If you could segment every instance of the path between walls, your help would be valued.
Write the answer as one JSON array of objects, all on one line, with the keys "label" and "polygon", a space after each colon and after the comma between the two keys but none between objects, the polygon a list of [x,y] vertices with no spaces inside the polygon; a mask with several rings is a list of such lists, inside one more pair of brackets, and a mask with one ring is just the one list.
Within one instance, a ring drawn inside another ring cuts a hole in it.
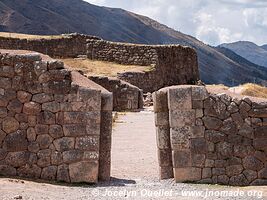
[{"label": "path between walls", "polygon": [[118,179],[136,180],[137,179],[154,180],[158,180],[158,165],[157,156],[156,137],[154,121],[154,115],[152,111],[148,109],[142,112],[126,113],[119,113],[116,121],[113,126],[112,147],[112,155],[111,172],[111,176]]}]

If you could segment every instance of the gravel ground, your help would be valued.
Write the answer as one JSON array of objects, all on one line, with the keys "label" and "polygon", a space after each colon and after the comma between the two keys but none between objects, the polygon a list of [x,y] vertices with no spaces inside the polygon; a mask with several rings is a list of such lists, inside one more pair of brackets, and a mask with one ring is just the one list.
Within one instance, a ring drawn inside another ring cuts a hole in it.
[{"label": "gravel ground", "polygon": [[233,187],[214,185],[204,185],[176,183],[171,179],[162,181],[158,180],[158,175],[154,118],[153,114],[149,109],[140,113],[129,113],[119,114],[113,130],[112,163],[112,178],[110,182],[87,185],[83,184],[71,185],[63,185],[4,178],[0,179],[0,200],[16,199],[39,200],[60,200],[64,199],[73,200],[99,200],[110,199],[114,200],[127,199],[177,199],[181,200],[192,199],[202,199],[213,200],[218,199],[222,200],[231,199],[241,200],[267,199],[267,186],[257,187]]}]

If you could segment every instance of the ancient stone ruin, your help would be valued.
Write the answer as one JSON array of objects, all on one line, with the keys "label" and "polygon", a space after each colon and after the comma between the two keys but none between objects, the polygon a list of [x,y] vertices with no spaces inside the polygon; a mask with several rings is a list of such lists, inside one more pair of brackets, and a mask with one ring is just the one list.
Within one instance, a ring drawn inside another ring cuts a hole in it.
[{"label": "ancient stone ruin", "polygon": [[107,180],[110,176],[110,161],[112,118],[112,94],[93,82],[83,76],[77,72],[72,72],[65,70],[62,62],[50,60],[42,60],[39,54],[6,54],[0,53],[0,60],[0,169],[0,174],[7,176],[15,176],[38,179],[53,180],[68,182],[96,182],[99,180]]},{"label": "ancient stone ruin", "polygon": [[188,86],[184,85],[164,88],[154,93],[154,106],[157,134],[158,153],[160,169],[160,176],[162,179],[174,177],[177,182],[217,183],[221,184],[242,186],[247,185],[266,185],[267,181],[267,119],[267,103],[266,99],[254,99],[235,97],[225,94],[219,94],[208,92],[206,88],[202,86]]}]

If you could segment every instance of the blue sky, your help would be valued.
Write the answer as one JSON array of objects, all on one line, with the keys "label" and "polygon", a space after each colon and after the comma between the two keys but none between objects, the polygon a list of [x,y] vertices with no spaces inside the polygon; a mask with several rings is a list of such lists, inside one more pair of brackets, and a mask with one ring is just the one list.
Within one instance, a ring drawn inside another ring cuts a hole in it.
[{"label": "blue sky", "polygon": [[251,41],[259,45],[267,44],[267,0],[134,0],[130,1],[126,0],[85,0],[96,5],[121,8],[140,14],[145,15],[184,33],[189,34],[211,45],[217,45],[222,43],[243,40]]}]

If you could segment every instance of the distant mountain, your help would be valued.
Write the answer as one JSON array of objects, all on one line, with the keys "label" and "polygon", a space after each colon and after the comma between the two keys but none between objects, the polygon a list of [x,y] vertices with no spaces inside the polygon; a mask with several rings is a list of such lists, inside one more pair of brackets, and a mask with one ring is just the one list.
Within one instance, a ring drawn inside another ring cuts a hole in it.
[{"label": "distant mountain", "polygon": [[227,43],[220,45],[220,47],[224,47],[229,49],[233,51],[239,55],[256,64],[262,66],[267,67],[267,50],[264,48],[267,48],[266,46],[261,47],[251,42],[244,41],[240,41],[238,42],[231,43]]},{"label": "distant mountain", "polygon": [[264,49],[267,51],[267,44],[262,46],[260,47]]},{"label": "distant mountain", "polygon": [[260,83],[267,79],[267,70],[250,65],[243,65],[228,57],[214,48],[203,43],[195,38],[172,29],[149,18],[120,9],[116,9],[96,6],[80,0],[0,0],[0,31],[16,32],[30,34],[57,34],[75,32],[99,36],[106,40],[137,43],[152,44],[178,44],[190,46],[196,49],[198,53],[201,79],[205,82],[211,84],[216,84],[220,83],[231,86],[247,82],[254,82],[255,78]]}]

